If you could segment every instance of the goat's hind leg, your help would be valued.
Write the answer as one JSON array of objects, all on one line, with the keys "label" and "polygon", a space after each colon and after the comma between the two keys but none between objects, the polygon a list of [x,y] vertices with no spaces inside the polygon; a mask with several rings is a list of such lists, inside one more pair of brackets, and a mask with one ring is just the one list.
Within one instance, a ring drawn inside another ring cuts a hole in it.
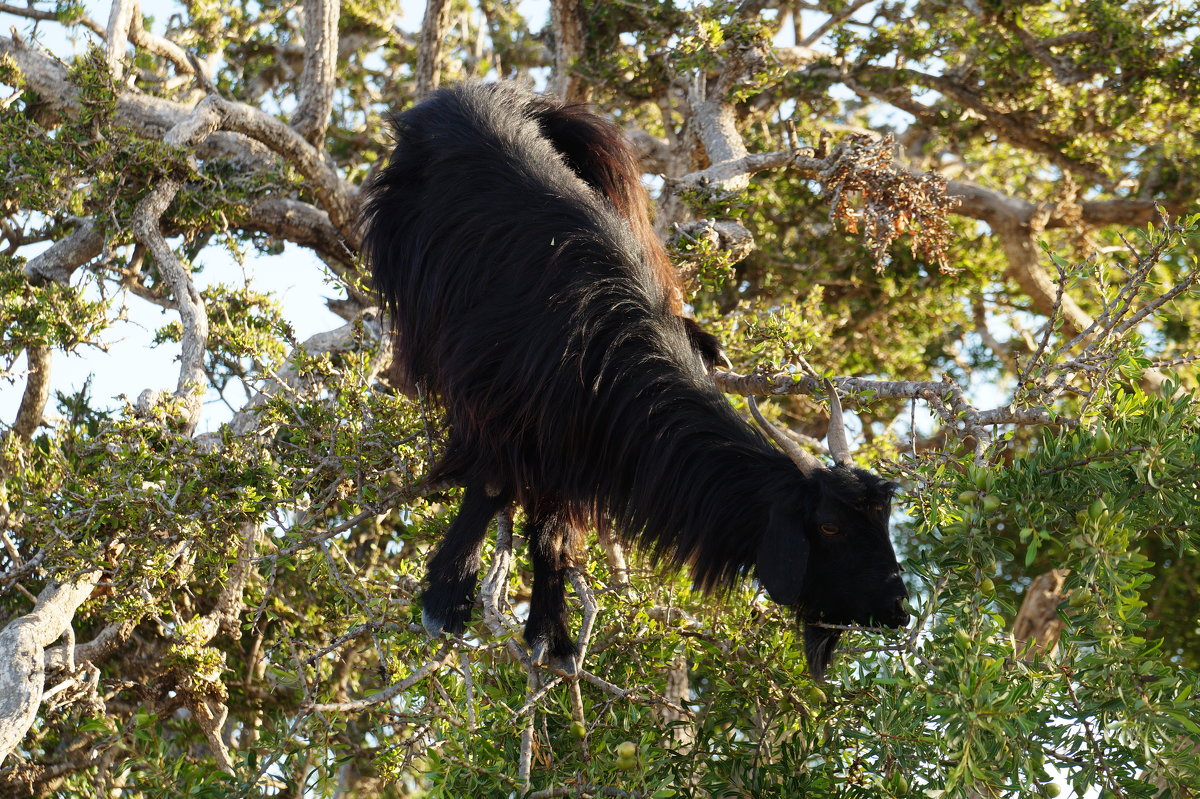
[{"label": "goat's hind leg", "polygon": [[569,565],[572,529],[560,514],[552,513],[544,516],[531,518],[526,529],[533,570],[533,583],[529,614],[525,630],[525,637],[531,648],[534,660],[569,674],[575,674],[577,667],[577,650],[566,627],[565,572]]},{"label": "goat's hind leg", "polygon": [[474,603],[481,561],[482,545],[492,518],[511,500],[506,492],[490,495],[482,480],[467,485],[458,513],[428,566],[428,587],[421,596],[423,625],[430,636],[437,637],[444,633],[461,634],[470,618]]}]

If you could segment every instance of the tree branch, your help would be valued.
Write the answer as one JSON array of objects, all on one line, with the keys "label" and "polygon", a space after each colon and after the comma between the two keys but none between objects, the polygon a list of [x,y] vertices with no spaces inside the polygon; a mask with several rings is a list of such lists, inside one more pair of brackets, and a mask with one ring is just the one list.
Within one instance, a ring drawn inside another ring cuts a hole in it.
[{"label": "tree branch", "polygon": [[446,0],[427,0],[422,26],[415,76],[417,99],[421,99],[438,87],[440,80],[441,54],[443,41],[449,26],[449,6]]},{"label": "tree branch", "polygon": [[68,283],[75,270],[100,254],[103,248],[104,237],[93,220],[83,218],[71,233],[28,261],[24,269],[27,278],[34,281],[45,280],[56,282],[64,285]]},{"label": "tree branch", "polygon": [[370,295],[362,291],[358,284],[355,253],[332,225],[326,212],[307,203],[289,198],[272,196],[260,199],[251,207],[249,217],[240,223],[241,230],[259,231],[313,250],[325,260],[343,280],[345,286],[353,299],[365,306],[372,302]]},{"label": "tree branch", "polygon": [[[161,217],[183,184],[177,177],[167,176],[139,203],[133,214],[131,228],[135,238],[148,248],[171,290],[183,327],[180,374],[175,395],[184,401],[186,430],[189,434],[198,423],[202,408],[201,400],[206,383],[203,360],[208,337],[208,318],[202,299],[189,274],[166,242],[159,225]],[[170,147],[189,148],[215,130],[221,122],[220,99],[211,94],[166,134],[165,141]]]},{"label": "tree branch", "polygon": [[[1049,319],[1062,316],[1061,334],[1070,342],[1067,348],[1079,343],[1097,329],[1099,320],[1095,319],[1065,292],[1061,281],[1055,282],[1041,265],[1041,254],[1036,242],[1038,234],[1047,227],[1077,227],[1082,224],[1139,224],[1144,216],[1159,215],[1154,203],[1122,200],[1085,203],[1079,205],[1060,203],[1041,206],[976,185],[953,180],[950,184],[950,193],[960,198],[959,213],[987,222],[998,239],[1009,263],[1008,273],[1031,300],[1036,310]],[[1147,390],[1157,391],[1166,380],[1166,375],[1154,367],[1143,371],[1143,385]],[[1188,288],[1192,283],[1185,279],[1141,311],[1143,316]],[[1138,285],[1144,282],[1145,274],[1141,274]]]},{"label": "tree branch", "polygon": [[44,588],[31,612],[12,621],[0,633],[0,763],[18,746],[34,720],[44,692],[45,670],[45,649],[69,629],[76,610],[91,593],[100,577],[100,570],[93,570],[66,581],[53,580]]},{"label": "tree branch", "polygon": [[206,383],[203,361],[208,335],[208,320],[203,301],[190,276],[165,240],[159,227],[159,220],[182,185],[174,178],[166,178],[159,183],[134,211],[131,227],[136,238],[151,252],[171,291],[183,328],[180,371],[175,395],[184,401],[186,430],[189,434],[198,423],[202,409],[202,397]]},{"label": "tree branch", "polygon": [[27,369],[28,373],[26,386],[12,429],[14,436],[25,442],[29,442],[42,423],[44,410],[50,394],[51,348],[43,345],[34,345],[26,348]]},{"label": "tree branch", "polygon": [[911,113],[921,119],[929,119],[932,109],[914,100],[910,94],[901,87],[883,91],[873,89],[859,82],[853,73],[861,73],[869,76],[883,74],[912,82],[938,92],[959,105],[981,115],[1000,138],[1023,149],[1040,154],[1064,170],[1079,175],[1088,181],[1109,189],[1114,185],[1113,179],[1098,166],[1067,156],[1057,144],[1047,139],[1015,114],[998,111],[985,103],[978,94],[946,77],[928,74],[908,68],[842,65],[841,81],[858,94],[875,98]]},{"label": "tree branch", "polygon": [[[937,172],[915,173],[896,165],[893,158],[893,142],[890,138],[876,139],[858,134],[843,139],[828,153],[805,149],[745,155],[669,181],[669,185],[689,184],[695,188],[745,186],[751,173],[772,168],[789,167],[822,184],[822,198],[830,201],[830,218],[843,220],[852,231],[861,231],[878,264],[887,264],[889,246],[904,232],[911,234],[911,248],[917,253],[939,263],[944,261],[949,235],[946,219],[956,201],[947,194],[945,180]],[[851,196],[861,198],[861,208],[850,203]]]},{"label": "tree branch", "polygon": [[123,60],[127,57],[126,49],[133,16],[137,7],[137,0],[113,0],[106,31],[106,62],[114,78],[120,80],[123,73]]},{"label": "tree branch", "polygon": [[[210,95],[205,99],[210,109],[220,115],[219,128],[230,133],[213,130],[189,145],[201,157],[227,157],[248,168],[272,168],[263,157],[267,151],[273,152],[291,163],[311,185],[334,226],[352,249],[357,249],[359,234],[356,223],[357,190],[343,181],[306,140],[288,125],[256,108]],[[77,89],[67,79],[66,70],[57,62],[26,46],[19,40],[0,36],[0,55],[10,54],[25,78],[27,84],[48,106],[61,115],[78,113]],[[193,107],[126,90],[118,96],[115,123],[129,127],[141,136],[161,139],[193,114]]]},{"label": "tree branch", "polygon": [[993,224],[1002,224],[1010,219],[1022,220],[1031,218],[1040,209],[1045,215],[1045,230],[1077,227],[1081,223],[1089,226],[1124,225],[1139,226],[1158,219],[1157,207],[1164,207],[1169,213],[1183,213],[1189,206],[1187,202],[1170,203],[1147,200],[1118,199],[1097,201],[1086,201],[1066,207],[1058,203],[1041,206],[968,181],[952,180],[948,182],[948,193],[959,200],[955,213]]},{"label": "tree branch", "polygon": [[[737,126],[736,111],[732,103],[725,100],[718,85],[710,98],[704,72],[696,72],[689,81],[687,91],[687,104],[690,111],[690,120],[708,156],[709,161],[717,169],[708,180],[713,187],[729,194],[743,190],[749,183],[749,172],[744,170],[722,170],[720,165],[742,161],[748,157],[748,152]],[[739,61],[725,76],[735,71],[739,74],[745,70]]]},{"label": "tree branch", "polygon": [[1063,624],[1056,611],[1065,597],[1062,591],[1066,578],[1070,571],[1065,569],[1053,569],[1034,579],[1027,591],[1013,626],[1013,637],[1017,654],[1021,658],[1028,657],[1031,650],[1039,657],[1052,656],[1057,647]]},{"label": "tree branch", "polygon": [[254,107],[210,95],[203,102],[212,104],[212,108],[220,114],[221,127],[248,136],[261,143],[293,165],[311,184],[334,225],[357,248],[358,233],[354,217],[357,203],[356,190],[344,183],[334,170],[326,165],[319,152],[294,130],[274,117]]},{"label": "tree branch", "polygon": [[73,662],[77,665],[96,663],[105,659],[119,648],[132,634],[140,620],[140,616],[107,625],[89,641],[76,644],[68,642],[47,651],[45,661],[47,670],[66,668],[67,664]]},{"label": "tree branch", "polygon": [[320,147],[329,119],[333,103],[334,83],[338,50],[338,23],[340,11],[340,0],[304,0],[305,28],[304,68],[301,77],[298,106],[293,115],[291,124],[303,138],[315,146]]},{"label": "tree branch", "polygon": [[992,225],[993,231],[998,237],[1009,264],[1008,273],[1032,301],[1036,310],[1048,318],[1060,313],[1063,320],[1062,334],[1070,339],[1092,324],[1092,318],[1067,294],[1059,295],[1055,283],[1040,265],[1040,251],[1036,244],[1037,233],[1030,221],[1006,220],[997,219]]},{"label": "tree branch", "polygon": [[797,42],[798,48],[808,48],[815,44],[829,30],[849,18],[864,6],[874,0],[855,0],[837,13],[831,13],[827,19],[802,41]]},{"label": "tree branch", "polygon": [[402,693],[442,668],[449,659],[453,649],[453,641],[446,641],[436,654],[407,677],[394,683],[384,690],[365,698],[351,701],[327,703],[316,703],[302,709],[312,712],[331,713],[355,713],[383,703]]},{"label": "tree branch", "polygon": [[[134,0],[131,21],[128,32],[129,40],[137,47],[167,60],[173,65],[179,75],[190,75],[196,73],[196,69],[186,51],[170,39],[152,34],[144,28],[139,0]],[[201,76],[207,80],[208,75]]]},{"label": "tree branch", "polygon": [[[942,381],[885,381],[844,377],[831,379],[845,405],[852,407],[856,404],[855,393],[865,393],[872,398],[921,399],[940,417],[945,427],[962,435],[976,438],[978,453],[992,438],[989,427],[999,424],[1060,426],[1074,426],[1075,420],[1055,415],[1041,408],[1008,405],[986,410],[977,410],[961,388],[947,377]],[[723,370],[714,370],[712,377],[718,388],[727,393],[748,396],[768,396],[806,394],[819,395],[825,392],[823,381],[813,376],[800,377],[786,372],[772,375],[757,373],[745,375]]]},{"label": "tree branch", "polygon": [[517,620],[505,609],[509,577],[512,565],[513,512],[511,506],[500,511],[497,515],[497,538],[492,562],[480,586],[480,596],[485,624],[494,636],[505,640],[507,649],[516,661],[526,670],[532,672],[535,668],[526,652],[514,639],[518,626]]},{"label": "tree branch", "polygon": [[[51,11],[45,11],[28,7],[17,6],[7,3],[0,2],[0,13],[6,13],[25,18],[41,21],[63,22],[58,13]],[[71,21],[62,24],[69,25],[80,25],[87,28],[103,39],[106,34],[105,28],[83,13],[76,16],[72,16]]]},{"label": "tree branch", "polygon": [[[307,203],[284,197],[266,197],[255,202],[246,218],[237,222],[236,228],[248,232],[259,232],[312,249],[337,273],[353,300],[361,306],[369,306],[374,300],[359,287],[355,254],[331,223],[327,213]],[[30,281],[47,280],[66,285],[77,269],[103,252],[104,236],[94,220],[80,219],[71,233],[31,259],[24,268],[25,275]],[[177,226],[160,224],[164,237],[178,234]]]},{"label": "tree branch", "polygon": [[676,156],[669,142],[662,140],[639,128],[633,128],[626,131],[645,171],[660,174],[666,174],[671,163],[675,160]]},{"label": "tree branch", "polygon": [[251,522],[245,522],[241,524],[242,544],[214,606],[210,612],[192,621],[189,630],[189,643],[206,644],[222,630],[236,638],[240,638],[238,619],[243,607],[243,594],[255,562],[254,554],[261,532],[261,525]]},{"label": "tree branch", "polygon": [[1065,87],[1088,79],[1098,71],[1098,67],[1094,66],[1086,71],[1068,59],[1058,56],[1050,51],[1050,47],[1070,43],[1095,42],[1097,35],[1091,31],[1082,31],[1045,40],[1040,40],[1020,26],[1016,20],[1021,10],[1017,7],[1008,12],[995,15],[999,25],[1014,34],[1030,54],[1051,70],[1057,82]]},{"label": "tree branch", "polygon": [[554,61],[552,69],[551,92],[568,103],[580,103],[589,101],[590,89],[574,68],[575,64],[584,54],[586,42],[585,20],[581,0],[551,0],[551,22],[554,39]]}]

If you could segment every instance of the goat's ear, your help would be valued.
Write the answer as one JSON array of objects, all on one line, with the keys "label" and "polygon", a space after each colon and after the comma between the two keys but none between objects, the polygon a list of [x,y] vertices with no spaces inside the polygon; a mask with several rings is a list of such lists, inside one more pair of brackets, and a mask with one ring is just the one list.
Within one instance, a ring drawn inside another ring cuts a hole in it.
[{"label": "goat's ear", "polygon": [[773,601],[781,605],[792,606],[797,604],[801,596],[808,563],[809,547],[800,519],[786,517],[778,510],[774,510],[760,543],[757,558],[757,577]]}]

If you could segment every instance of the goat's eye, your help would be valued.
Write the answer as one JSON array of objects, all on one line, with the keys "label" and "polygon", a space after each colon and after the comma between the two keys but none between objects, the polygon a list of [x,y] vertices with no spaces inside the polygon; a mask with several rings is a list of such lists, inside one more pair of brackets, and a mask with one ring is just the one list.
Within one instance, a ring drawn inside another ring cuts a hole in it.
[{"label": "goat's eye", "polygon": [[836,535],[840,533],[840,529],[837,525],[826,523],[819,525],[820,532],[826,535]]}]

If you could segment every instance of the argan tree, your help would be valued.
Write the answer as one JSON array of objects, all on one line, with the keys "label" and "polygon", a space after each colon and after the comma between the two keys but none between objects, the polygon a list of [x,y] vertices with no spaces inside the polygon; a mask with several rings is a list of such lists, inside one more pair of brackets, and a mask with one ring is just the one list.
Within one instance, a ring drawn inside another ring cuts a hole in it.
[{"label": "argan tree", "polygon": [[[395,0],[83,5],[29,0],[0,5],[0,366],[9,415],[0,422],[0,793],[17,796],[558,797],[1026,796],[1187,797],[1200,793],[1200,529],[1200,402],[1197,398],[1200,156],[1200,9],[1191,3],[826,0],[700,4],[551,0],[547,20],[524,15],[513,0],[430,0],[420,20],[402,18]],[[828,420],[826,377],[848,408],[857,460],[902,485],[893,526],[915,622],[903,632],[848,628],[827,683],[810,680],[793,619],[748,583],[730,595],[702,596],[679,574],[653,570],[611,536],[594,533],[569,573],[583,667],[572,676],[536,665],[518,634],[531,580],[511,515],[502,512],[488,541],[477,619],[462,638],[427,639],[418,602],[425,562],[459,503],[458,489],[422,478],[445,440],[437,400],[396,385],[388,330],[359,259],[361,187],[390,149],[384,119],[441,85],[469,78],[518,80],[605,112],[628,132],[642,158],[658,229],[687,288],[687,310],[726,344],[733,366],[712,376],[739,408],[748,394],[818,456]],[[262,275],[300,272],[303,250],[316,255],[306,283],[345,324],[299,337],[290,301],[260,289]],[[104,353],[127,317],[157,328],[156,345],[178,354],[177,374],[153,374]],[[73,354],[123,378],[123,399],[53,382],[54,367]],[[244,263],[245,281],[213,282],[202,267],[222,250]]]}]

